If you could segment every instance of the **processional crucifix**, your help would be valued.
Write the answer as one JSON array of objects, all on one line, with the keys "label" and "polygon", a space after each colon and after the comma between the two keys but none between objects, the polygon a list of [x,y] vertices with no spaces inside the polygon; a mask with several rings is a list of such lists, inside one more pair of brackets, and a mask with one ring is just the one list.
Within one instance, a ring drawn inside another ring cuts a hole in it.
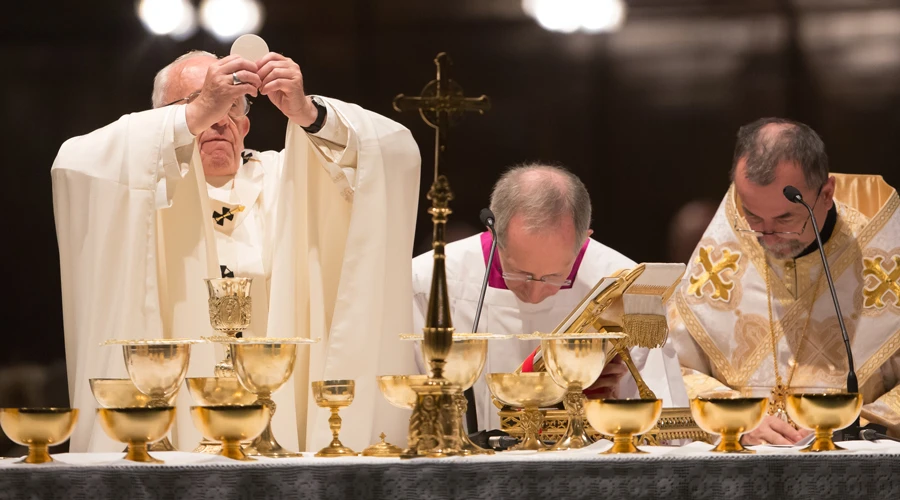
[{"label": "processional crucifix", "polygon": [[425,86],[419,96],[411,97],[400,94],[394,98],[393,107],[398,112],[417,111],[426,124],[435,129],[434,181],[426,197],[433,203],[428,213],[432,215],[434,261],[432,281],[424,330],[423,353],[431,368],[430,376],[424,386],[416,388],[418,398],[410,420],[407,456],[446,456],[456,454],[460,446],[457,427],[460,423],[455,416],[453,396],[460,391],[443,377],[445,361],[452,345],[454,328],[451,320],[446,278],[444,249],[446,224],[450,213],[449,204],[453,197],[447,178],[439,172],[440,163],[447,150],[449,128],[461,121],[466,111],[482,114],[490,108],[489,98],[485,95],[475,98],[465,97],[461,86],[448,77],[447,71],[452,62],[446,53],[442,52],[435,57],[436,77]]}]

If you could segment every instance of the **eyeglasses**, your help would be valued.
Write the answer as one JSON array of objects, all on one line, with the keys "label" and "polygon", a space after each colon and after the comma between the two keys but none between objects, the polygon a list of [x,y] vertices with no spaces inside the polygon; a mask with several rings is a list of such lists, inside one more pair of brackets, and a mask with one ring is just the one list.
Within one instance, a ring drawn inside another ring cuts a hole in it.
[{"label": "eyeglasses", "polygon": [[[252,102],[246,95],[235,100],[229,110],[228,115],[233,118],[238,118],[248,115]],[[164,105],[167,106],[184,102],[185,104],[189,104],[195,100],[201,93],[201,91],[196,91],[185,97],[166,104]]]},{"label": "eyeglasses", "polygon": [[[751,233],[759,237],[763,236],[782,235],[787,235],[798,236],[804,233],[811,218],[807,216],[803,224],[798,231],[761,231],[743,227],[740,223],[741,219],[748,227],[751,225],[746,220],[735,214],[733,221],[733,226],[734,230],[740,233]],[[821,187],[812,207],[814,209],[817,203],[821,189]],[[780,223],[777,220],[776,225]],[[789,222],[784,224],[791,224]]]},{"label": "eyeglasses", "polygon": [[570,286],[572,284],[572,280],[549,276],[545,276],[540,278],[536,278],[532,275],[527,273],[511,273],[503,272],[502,275],[503,279],[509,281],[524,282],[533,281],[556,287]]}]

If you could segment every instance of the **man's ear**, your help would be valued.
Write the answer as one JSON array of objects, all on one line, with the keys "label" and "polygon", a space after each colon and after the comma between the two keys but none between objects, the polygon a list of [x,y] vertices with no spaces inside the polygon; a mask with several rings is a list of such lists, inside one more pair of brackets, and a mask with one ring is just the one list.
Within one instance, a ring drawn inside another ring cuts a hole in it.
[{"label": "man's ear", "polygon": [[822,187],[820,195],[823,198],[824,204],[827,210],[830,210],[833,204],[833,198],[835,190],[836,184],[836,179],[834,176],[830,176],[826,182]]}]

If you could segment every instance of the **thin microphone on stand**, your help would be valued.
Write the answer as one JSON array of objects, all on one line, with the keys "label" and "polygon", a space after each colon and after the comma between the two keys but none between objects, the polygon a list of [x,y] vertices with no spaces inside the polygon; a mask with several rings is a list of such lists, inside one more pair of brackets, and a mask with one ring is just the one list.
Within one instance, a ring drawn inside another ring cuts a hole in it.
[{"label": "thin microphone on stand", "polygon": [[[783,194],[790,202],[802,204],[808,211],[811,219],[820,256],[823,263],[824,272],[828,283],[846,350],[848,361],[847,392],[854,393],[859,393],[858,381],[854,366],[853,357],[849,337],[845,325],[832,277],[814,213],[811,207],[804,201],[800,192],[796,187],[788,185],[783,190]],[[842,432],[846,439],[858,439],[863,435],[860,431],[860,420],[858,416],[856,421]]]},{"label": "thin microphone on stand", "polygon": [[[481,313],[485,296],[490,273],[497,243],[497,238],[494,226],[495,219],[492,211],[488,208],[484,208],[480,212],[479,216],[481,221],[489,230],[492,236],[492,241],[476,309],[473,326],[471,332],[476,333],[479,325]],[[477,432],[477,415],[474,397],[474,389],[471,387],[463,392],[467,400],[468,407],[466,415],[466,423],[469,434]]]}]

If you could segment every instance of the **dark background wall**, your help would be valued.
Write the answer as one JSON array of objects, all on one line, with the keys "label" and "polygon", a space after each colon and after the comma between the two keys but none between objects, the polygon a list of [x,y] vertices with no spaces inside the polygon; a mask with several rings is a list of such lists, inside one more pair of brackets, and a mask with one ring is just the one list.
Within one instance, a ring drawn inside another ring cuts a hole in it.
[{"label": "dark background wall", "polygon": [[[595,237],[639,261],[675,260],[667,242],[670,221],[679,208],[696,199],[717,203],[727,187],[734,133],[740,125],[761,116],[778,115],[804,121],[820,132],[829,150],[833,171],[881,174],[893,185],[900,185],[898,132],[900,125],[900,3],[883,0],[628,0],[629,17],[621,30],[610,35],[563,34],[546,31],[523,13],[520,0],[332,0],[328,2],[265,0],[266,22],[259,33],[273,49],[297,60],[304,72],[308,91],[357,103],[408,125],[418,140],[424,163],[416,251],[426,248],[431,229],[424,196],[432,179],[433,133],[415,114],[402,115],[391,110],[391,99],[398,93],[416,94],[434,74],[433,56],[447,50],[455,61],[451,74],[470,95],[489,94],[494,108],[483,116],[470,116],[452,132],[446,172],[454,189],[454,235],[476,232],[478,211],[487,204],[491,185],[504,167],[524,161],[552,161],[568,166],[584,180],[593,197]],[[105,125],[125,113],[148,108],[153,74],[189,48],[227,54],[231,43],[218,41],[202,31],[181,43],[148,34],[138,20],[133,2],[51,2],[35,0],[5,6],[0,25],[0,60],[5,62],[0,85],[4,162],[2,260],[7,276],[2,311],[5,332],[0,347],[0,404],[66,404],[58,259],[52,209],[49,169],[62,141]],[[285,120],[264,97],[253,106],[248,146],[257,149],[282,148]],[[21,379],[40,389],[14,393],[8,388]]]}]

